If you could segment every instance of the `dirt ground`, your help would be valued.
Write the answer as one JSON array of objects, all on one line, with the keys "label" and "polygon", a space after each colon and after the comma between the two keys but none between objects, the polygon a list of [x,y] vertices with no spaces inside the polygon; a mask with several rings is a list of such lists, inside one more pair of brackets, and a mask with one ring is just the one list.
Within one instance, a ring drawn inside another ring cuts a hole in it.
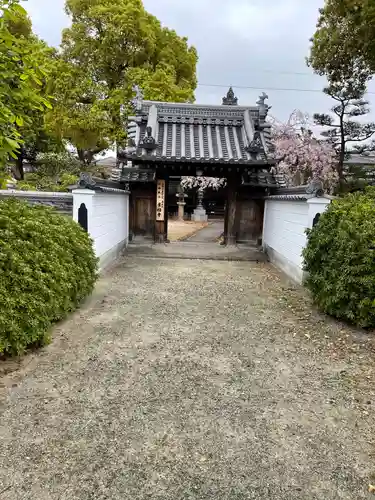
[{"label": "dirt ground", "polygon": [[205,227],[209,224],[206,222],[183,221],[173,220],[169,219],[168,224],[168,239],[172,242],[177,241],[181,241],[195,234]]},{"label": "dirt ground", "polygon": [[0,416],[0,500],[92,500],[163,500],[243,500],[247,499],[304,500],[357,500],[374,498],[367,490],[375,480],[374,413],[374,336],[344,326],[321,316],[313,310],[304,291],[286,281],[268,264],[126,257],[121,264],[102,279],[91,302],[55,330],[53,344],[23,359],[18,370],[3,377],[3,405]]}]

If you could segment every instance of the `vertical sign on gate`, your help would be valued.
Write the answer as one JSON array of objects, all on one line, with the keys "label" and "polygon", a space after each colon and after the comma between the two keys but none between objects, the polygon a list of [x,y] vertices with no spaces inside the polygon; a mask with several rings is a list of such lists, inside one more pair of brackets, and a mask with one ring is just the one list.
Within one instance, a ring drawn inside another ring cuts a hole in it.
[{"label": "vertical sign on gate", "polygon": [[165,219],[165,180],[158,180],[157,183],[157,189],[156,204],[157,202],[156,211],[156,221],[164,221]]}]

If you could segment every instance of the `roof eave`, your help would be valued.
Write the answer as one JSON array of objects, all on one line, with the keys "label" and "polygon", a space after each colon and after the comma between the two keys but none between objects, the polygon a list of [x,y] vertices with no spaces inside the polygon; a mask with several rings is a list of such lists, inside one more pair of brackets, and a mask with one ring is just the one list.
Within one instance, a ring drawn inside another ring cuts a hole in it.
[{"label": "roof eave", "polygon": [[151,155],[144,155],[140,156],[132,155],[127,155],[122,158],[123,160],[128,161],[135,161],[139,163],[143,163],[180,164],[178,163],[185,164],[189,163],[194,164],[202,164],[224,166],[229,165],[234,166],[238,165],[242,165],[251,167],[256,166],[272,166],[276,164],[276,161],[274,159],[264,160],[243,160],[245,159],[223,161],[221,160],[210,159],[188,158],[162,158]]}]

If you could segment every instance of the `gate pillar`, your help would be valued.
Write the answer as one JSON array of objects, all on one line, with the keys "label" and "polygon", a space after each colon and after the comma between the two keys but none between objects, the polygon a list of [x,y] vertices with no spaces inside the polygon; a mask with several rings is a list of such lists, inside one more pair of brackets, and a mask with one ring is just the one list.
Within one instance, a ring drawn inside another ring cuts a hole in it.
[{"label": "gate pillar", "polygon": [[155,233],[155,243],[168,243],[168,201],[169,179],[168,175],[158,176],[156,183],[156,210]]}]

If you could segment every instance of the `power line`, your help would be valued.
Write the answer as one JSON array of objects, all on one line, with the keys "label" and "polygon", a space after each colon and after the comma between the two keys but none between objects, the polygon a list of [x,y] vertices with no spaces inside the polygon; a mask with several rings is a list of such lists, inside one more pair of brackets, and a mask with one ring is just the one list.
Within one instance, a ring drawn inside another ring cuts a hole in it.
[{"label": "power line", "polygon": [[[259,90],[264,91],[262,90],[275,91],[285,91],[302,92],[323,93],[322,89],[311,89],[289,88],[267,87],[266,86],[258,87],[253,86],[230,85],[214,84],[198,83],[198,87],[211,87],[224,88],[228,89],[231,86],[232,88],[241,89]],[[367,94],[375,95],[375,92],[368,91]]]},{"label": "power line", "polygon": [[288,88],[266,87],[245,86],[237,85],[230,85],[212,84],[198,83],[198,86],[211,87],[225,88],[229,88],[230,86],[233,88],[242,89],[263,90],[285,91],[291,91],[312,92],[322,92],[321,90],[315,89],[302,89]]},{"label": "power line", "polygon": [[[262,70],[256,70],[255,73],[264,73],[279,74],[292,75],[307,76],[311,76],[315,74],[312,72],[305,72],[287,71],[279,70],[275,71],[275,70],[264,69]],[[318,76],[320,75],[315,75]]]}]

